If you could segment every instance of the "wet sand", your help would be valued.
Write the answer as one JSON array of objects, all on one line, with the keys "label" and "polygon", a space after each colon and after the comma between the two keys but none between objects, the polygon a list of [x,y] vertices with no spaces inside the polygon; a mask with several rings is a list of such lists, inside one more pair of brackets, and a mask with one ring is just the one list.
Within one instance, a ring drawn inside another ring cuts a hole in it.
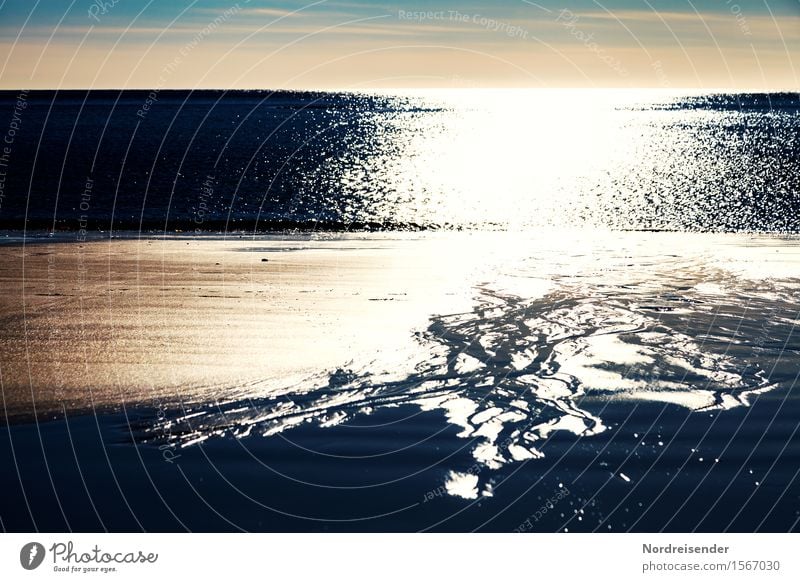
[{"label": "wet sand", "polygon": [[[637,233],[510,236],[430,233],[415,235],[315,235],[226,239],[214,236],[77,241],[40,239],[0,245],[0,370],[8,425],[0,434],[0,525],[6,531],[579,531],[790,531],[800,524],[797,384],[800,240],[795,237]],[[555,511],[542,512],[556,498]]]},{"label": "wet sand", "polygon": [[[0,377],[7,418],[30,415],[35,411],[41,420],[67,410],[110,409],[133,403],[162,404],[235,396],[235,388],[257,380],[262,388],[274,378],[283,388],[294,380],[325,370],[334,370],[355,358],[393,358],[408,348],[410,328],[426,325],[429,310],[458,308],[457,289],[464,273],[454,260],[444,265],[432,256],[425,242],[380,237],[310,236],[221,239],[212,237],[77,242],[73,239],[0,245]],[[223,384],[228,393],[215,392]]]},{"label": "wet sand", "polygon": [[[621,287],[651,292],[656,276],[667,285],[679,276],[687,289],[694,285],[714,303],[731,291],[710,282],[719,268],[754,284],[795,277],[800,258],[800,241],[796,238],[637,233],[581,236],[547,233],[516,238],[508,234],[323,234],[251,237],[181,236],[140,238],[134,234],[80,243],[74,234],[7,241],[0,246],[0,375],[6,420],[37,414],[40,421],[67,411],[112,410],[130,404],[173,407],[179,403],[233,401],[244,396],[268,396],[273,389],[289,389],[296,382],[348,366],[403,376],[427,355],[413,338],[429,326],[433,315],[468,313],[475,307],[475,290],[488,283],[499,296],[533,299],[547,293],[555,279],[581,284],[613,277]],[[734,318],[744,306],[724,309]],[[748,299],[753,308],[767,309]]]}]

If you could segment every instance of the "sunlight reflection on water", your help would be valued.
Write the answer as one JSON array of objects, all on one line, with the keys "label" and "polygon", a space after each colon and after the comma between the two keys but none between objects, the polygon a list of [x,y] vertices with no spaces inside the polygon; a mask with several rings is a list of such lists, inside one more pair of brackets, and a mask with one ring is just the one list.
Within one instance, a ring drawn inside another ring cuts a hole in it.
[{"label": "sunlight reflection on water", "polygon": [[[472,308],[465,312],[432,315],[427,328],[409,334],[408,341],[422,349],[418,360],[399,365],[390,359],[355,362],[276,391],[272,385],[252,385],[212,404],[188,405],[185,416],[173,417],[144,429],[139,436],[145,443],[167,433],[173,446],[194,445],[214,436],[274,436],[306,422],[329,428],[381,408],[415,404],[422,411],[439,411],[449,424],[459,427],[459,437],[472,440],[471,453],[476,463],[490,470],[545,455],[542,447],[555,433],[566,432],[585,437],[607,430],[595,404],[623,399],[668,403],[694,410],[720,410],[749,405],[754,397],[789,383],[796,360],[797,280],[784,268],[796,260],[797,240],[750,239],[728,235],[683,235],[642,233],[574,236],[557,239],[500,233],[482,238],[484,248],[513,242],[512,250],[475,274]],[[448,486],[461,497],[490,493],[490,487],[471,478]],[[784,258],[775,258],[775,248],[784,250]],[[748,275],[748,264],[759,269]]]},{"label": "sunlight reflection on water", "polygon": [[[298,196],[305,208],[314,208],[316,198],[330,196],[338,211],[326,218],[350,221],[466,228],[595,227],[672,230],[784,230],[793,220],[784,212],[796,204],[791,195],[796,179],[786,166],[795,166],[797,107],[767,111],[690,105],[671,91],[505,91],[414,91],[389,98],[390,108],[368,113],[359,125],[368,148],[348,146],[309,174],[306,187]],[[320,141],[336,148],[337,134],[319,136]],[[783,167],[778,173],[764,170]]]}]

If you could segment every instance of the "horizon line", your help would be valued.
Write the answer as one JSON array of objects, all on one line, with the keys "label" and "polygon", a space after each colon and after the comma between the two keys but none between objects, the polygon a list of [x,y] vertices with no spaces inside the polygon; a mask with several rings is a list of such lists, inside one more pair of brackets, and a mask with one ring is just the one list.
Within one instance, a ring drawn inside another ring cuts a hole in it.
[{"label": "horizon line", "polygon": [[454,86],[426,86],[412,87],[408,86],[392,87],[277,87],[236,87],[232,88],[218,87],[166,87],[162,88],[147,86],[119,87],[115,86],[100,86],[40,87],[30,88],[22,86],[0,86],[0,91],[22,91],[26,92],[43,91],[142,91],[162,92],[177,91],[254,91],[277,92],[353,92],[446,90],[451,91],[659,91],[663,92],[678,91],[688,91],[773,94],[778,93],[794,93],[800,95],[800,88],[724,87],[677,86],[673,87],[641,86],[637,87],[625,86],[593,87],[571,86],[533,87],[485,86],[472,87]]}]

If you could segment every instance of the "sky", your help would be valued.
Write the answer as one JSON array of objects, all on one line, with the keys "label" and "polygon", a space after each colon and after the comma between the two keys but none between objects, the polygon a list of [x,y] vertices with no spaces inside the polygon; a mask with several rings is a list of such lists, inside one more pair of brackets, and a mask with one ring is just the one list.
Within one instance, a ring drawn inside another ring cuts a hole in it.
[{"label": "sky", "polygon": [[223,0],[0,0],[0,88],[149,88],[371,89],[375,88],[620,87],[684,88],[800,91],[800,0],[529,0],[406,2]]}]

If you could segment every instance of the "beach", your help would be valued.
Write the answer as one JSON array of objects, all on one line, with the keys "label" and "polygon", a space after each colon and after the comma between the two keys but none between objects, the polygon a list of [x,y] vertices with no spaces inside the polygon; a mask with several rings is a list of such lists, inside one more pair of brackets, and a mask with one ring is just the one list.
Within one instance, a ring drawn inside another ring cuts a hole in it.
[{"label": "beach", "polygon": [[[531,299],[554,288],[553,278],[577,280],[593,273],[592,255],[638,251],[646,261],[664,240],[688,261],[711,253],[711,261],[702,268],[727,268],[752,280],[789,279],[790,290],[798,257],[797,239],[791,237],[705,236],[658,234],[559,235],[561,242],[549,241],[550,235],[462,234],[308,234],[310,235],[122,237],[110,240],[73,241],[71,236],[35,238],[22,243],[0,245],[2,256],[3,382],[7,412],[11,417],[35,411],[46,415],[66,409],[88,411],[164,399],[173,404],[216,397],[216,387],[226,387],[235,398],[238,388],[256,382],[285,387],[308,376],[352,365],[398,366],[419,356],[410,341],[414,333],[425,330],[431,317],[471,311],[477,284],[516,286]],[[536,255],[542,257],[534,272],[511,273],[515,264],[531,263]],[[573,264],[559,264],[553,255],[571,248],[576,258]],[[714,283],[700,280],[701,273],[688,274],[714,296]],[[508,250],[508,240],[531,251]],[[623,276],[637,279],[643,275],[638,269]]]},{"label": "beach", "polygon": [[[794,527],[797,488],[794,478],[797,399],[792,392],[800,356],[796,267],[800,262],[800,242],[796,237],[735,234],[541,232],[537,233],[426,233],[124,236],[76,242],[68,235],[9,238],[1,246],[2,382],[5,411],[3,458],[19,472],[3,476],[9,495],[1,513],[7,530],[38,526],[92,530],[111,518],[123,530],[219,529],[393,531],[486,529],[491,531],[700,530],[760,528],[771,531]],[[68,483],[80,484],[93,504],[130,503],[131,510],[114,514],[76,502],[55,511],[56,493]],[[214,510],[195,512],[184,488],[188,487]],[[759,509],[736,515],[729,504],[732,499]],[[43,487],[23,492],[18,483],[36,481]],[[683,503],[684,513],[671,514],[669,503]],[[41,508],[26,512],[27,495]],[[547,512],[556,497],[563,510]],[[720,496],[709,504],[708,488]]]},{"label": "beach", "polygon": [[[393,236],[275,236],[257,237],[176,236],[77,241],[71,236],[0,246],[2,279],[2,372],[7,414],[11,417],[36,413],[45,419],[64,410],[110,409],[156,400],[171,404],[217,397],[216,387],[225,386],[233,398],[240,386],[273,380],[282,387],[321,371],[338,368],[353,360],[399,357],[413,326],[425,327],[429,312],[467,305],[460,284],[472,266],[430,255],[430,242]],[[454,254],[454,243],[442,242],[436,249]]]},{"label": "beach", "polygon": [[409,4],[346,2],[43,2],[1,1],[0,14],[6,57],[0,71],[0,535],[0,573],[113,574],[120,580],[307,576],[335,581],[518,577],[636,579],[694,573],[721,580],[798,578],[791,535],[800,532],[800,195],[799,2],[520,2]]},{"label": "beach", "polygon": [[[0,424],[0,529],[11,531],[620,531],[796,531],[800,518],[797,375],[800,364],[800,314],[797,99],[792,93],[729,93],[659,89],[484,89],[364,91],[162,90],[142,117],[149,90],[30,91],[17,121],[0,210]],[[13,119],[19,93],[5,91],[0,104]]]}]

